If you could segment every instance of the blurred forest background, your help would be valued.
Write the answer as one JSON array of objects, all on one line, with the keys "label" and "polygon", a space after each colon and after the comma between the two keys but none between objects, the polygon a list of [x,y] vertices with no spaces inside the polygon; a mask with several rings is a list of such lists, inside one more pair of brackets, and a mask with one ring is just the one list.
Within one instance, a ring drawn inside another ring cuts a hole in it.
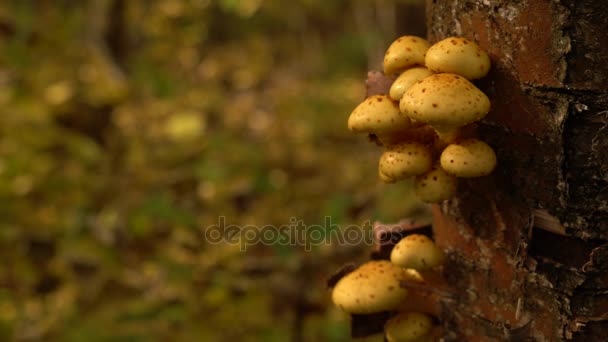
[{"label": "blurred forest background", "polygon": [[386,47],[397,35],[424,33],[422,1],[384,0],[85,0],[2,0],[0,10],[0,341],[350,341],[348,316],[330,306],[324,281],[342,263],[368,258],[370,246],[316,246],[310,253],[297,246],[255,246],[242,253],[237,245],[205,243],[203,231],[224,215],[228,224],[285,225],[294,217],[308,224],[322,224],[326,215],[342,226],[371,220],[394,221],[410,215],[424,215],[424,208],[411,196],[409,183],[386,186],[377,181],[378,148],[346,129],[346,118],[363,97],[366,70],[379,68]]}]

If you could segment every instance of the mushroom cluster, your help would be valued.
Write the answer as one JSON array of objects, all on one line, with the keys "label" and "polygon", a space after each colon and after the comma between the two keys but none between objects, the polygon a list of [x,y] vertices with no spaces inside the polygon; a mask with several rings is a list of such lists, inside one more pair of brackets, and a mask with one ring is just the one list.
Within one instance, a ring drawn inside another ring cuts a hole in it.
[{"label": "mushroom cluster", "polygon": [[419,234],[411,234],[402,239],[396,244],[391,253],[390,262],[386,260],[377,260],[369,261],[341,278],[335,285],[332,292],[332,300],[337,307],[351,314],[371,314],[383,312],[391,312],[395,313],[385,324],[384,329],[386,340],[390,342],[429,341],[433,339],[433,317],[438,314],[438,298],[424,289],[427,284],[427,280],[440,277],[441,268],[445,258],[443,253],[429,237]]},{"label": "mushroom cluster", "polygon": [[496,165],[496,156],[492,148],[485,142],[471,135],[471,125],[486,116],[490,109],[490,99],[471,81],[484,77],[490,69],[489,55],[474,42],[461,37],[450,37],[432,45],[423,38],[412,36],[402,36],[391,44],[384,57],[384,74],[389,75],[400,74],[392,84],[389,94],[370,96],[357,106],[348,119],[348,128],[355,132],[373,134],[384,147],[384,152],[380,158],[378,169],[379,178],[386,183],[393,183],[404,179],[415,178],[416,195],[424,202],[436,203],[452,198],[457,190],[457,177],[469,178],[485,176],[491,173]]}]

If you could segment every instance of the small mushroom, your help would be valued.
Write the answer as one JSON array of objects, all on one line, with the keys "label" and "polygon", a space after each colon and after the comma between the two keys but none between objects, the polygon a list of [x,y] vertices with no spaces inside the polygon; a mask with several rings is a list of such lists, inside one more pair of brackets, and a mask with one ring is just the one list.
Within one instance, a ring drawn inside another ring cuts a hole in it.
[{"label": "small mushroom", "polygon": [[470,178],[471,177],[479,177],[489,175],[495,168],[497,160],[494,150],[486,143],[478,139],[470,138],[450,144],[445,148],[440,157],[441,167],[448,173],[458,177]]},{"label": "small mushroom", "polygon": [[415,281],[422,282],[422,278],[418,273],[413,270],[404,269],[385,260],[379,260],[375,261],[370,261],[364,264],[338,281],[333,290],[332,295],[332,300],[334,304],[346,312],[356,314],[365,314],[382,312],[395,310],[407,296],[408,290],[400,286],[401,281]]},{"label": "small mushroom", "polygon": [[445,141],[451,141],[456,137],[459,128],[485,117],[490,108],[490,102],[487,96],[473,84],[461,76],[449,73],[443,73],[430,76],[416,83],[405,92],[400,102],[400,111],[413,120],[430,124],[437,132],[440,138]]},{"label": "small mushroom", "polygon": [[415,65],[424,65],[425,55],[431,44],[426,40],[422,38],[414,36],[402,36],[393,42],[386,51],[384,59],[384,74],[389,75],[404,70]]},{"label": "small mushroom", "polygon": [[412,121],[408,118],[400,114],[398,104],[391,100],[388,96],[382,95],[376,95],[369,97],[356,107],[348,119],[348,126],[351,131],[369,133],[392,133],[402,131],[413,126]]},{"label": "small mushroom", "polygon": [[415,67],[405,70],[392,84],[389,92],[389,96],[394,100],[399,101],[405,92],[409,88],[418,81],[429,76],[433,75],[433,73],[425,67],[419,66],[421,67]]},{"label": "small mushroom", "polygon": [[490,68],[490,60],[488,54],[483,50],[474,42],[462,37],[449,37],[431,46],[427,52],[425,59],[425,64],[432,72],[451,73],[460,75],[470,80],[482,78],[487,74]]},{"label": "small mushroom", "polygon": [[379,163],[379,172],[394,180],[400,180],[425,173],[432,167],[433,162],[431,149],[425,145],[414,142],[405,142],[394,145],[389,145],[381,157]]},{"label": "small mushroom", "polygon": [[422,201],[428,203],[437,203],[451,198],[455,195],[457,188],[457,177],[448,174],[440,167],[436,165],[427,173],[417,177],[415,183],[415,191],[418,198]]},{"label": "small mushroom", "polygon": [[[387,321],[385,325],[385,337],[388,342],[417,342],[430,340],[430,336],[433,326],[432,318],[430,316],[423,313],[415,312],[402,312]],[[429,337],[428,340],[424,338]]]},{"label": "small mushroom", "polygon": [[400,240],[394,247],[391,253],[390,259],[393,264],[406,268],[411,268],[419,271],[423,271],[435,268],[443,264],[445,259],[444,253],[431,239],[424,235],[420,234],[411,234]]}]

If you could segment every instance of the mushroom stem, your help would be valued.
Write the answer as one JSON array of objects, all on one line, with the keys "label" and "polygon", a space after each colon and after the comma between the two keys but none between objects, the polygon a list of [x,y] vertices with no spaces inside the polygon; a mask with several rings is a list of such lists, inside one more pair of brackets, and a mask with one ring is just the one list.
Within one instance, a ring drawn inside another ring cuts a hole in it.
[{"label": "mushroom stem", "polygon": [[436,131],[439,138],[443,143],[448,144],[449,144],[455,141],[459,138],[461,137],[461,129],[457,128],[453,128],[447,127],[448,128],[438,127],[434,127],[435,131]]}]

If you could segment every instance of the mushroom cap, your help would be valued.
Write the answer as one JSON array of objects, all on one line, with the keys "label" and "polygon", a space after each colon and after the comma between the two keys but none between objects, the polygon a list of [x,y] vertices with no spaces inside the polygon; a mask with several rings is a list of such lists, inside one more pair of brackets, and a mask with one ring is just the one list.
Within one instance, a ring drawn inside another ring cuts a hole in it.
[{"label": "mushroom cap", "polygon": [[399,101],[405,92],[414,84],[418,81],[434,74],[431,71],[425,67],[419,66],[420,67],[415,67],[405,70],[392,84],[389,92],[389,96],[394,100]]},{"label": "mushroom cap", "polygon": [[407,296],[408,290],[400,286],[400,281],[404,280],[415,281],[422,281],[422,277],[417,273],[401,268],[385,260],[376,260],[367,262],[352,272],[343,277],[335,286],[332,293],[332,300],[335,305],[347,312],[357,314],[377,313],[378,312],[395,310]]},{"label": "mushroom cap", "polygon": [[447,146],[441,154],[440,159],[441,167],[448,173],[458,177],[468,178],[485,176],[493,172],[497,162],[496,154],[493,149],[486,143],[478,139],[470,138],[453,143]]},{"label": "mushroom cap", "polygon": [[424,65],[425,55],[431,44],[426,40],[420,37],[414,36],[402,36],[396,40],[390,45],[385,54],[383,66],[384,66],[384,74],[389,75],[415,65]]},{"label": "mushroom cap", "polygon": [[484,77],[488,72],[490,68],[490,60],[488,54],[483,50],[474,42],[462,37],[449,37],[431,46],[427,52],[425,59],[425,64],[432,72],[454,73],[462,76],[470,80]]},{"label": "mushroom cap", "polygon": [[439,166],[435,165],[430,171],[417,177],[415,183],[415,191],[418,198],[427,203],[437,203],[452,198],[455,194],[457,190],[457,178],[447,173]]},{"label": "mushroom cap", "polygon": [[400,109],[402,113],[414,120],[427,123],[436,128],[442,129],[460,127],[481,119],[487,114],[490,108],[490,102],[487,96],[473,84],[461,76],[449,73],[441,73],[427,77],[410,87],[404,94],[400,102]]},{"label": "mushroom cap", "polygon": [[412,127],[412,123],[410,119],[400,114],[398,104],[391,100],[388,96],[382,95],[374,95],[366,99],[355,108],[348,120],[348,125],[349,129],[355,132],[376,133],[382,133],[397,132]]},{"label": "mushroom cap", "polygon": [[428,315],[416,312],[402,312],[387,321],[385,325],[385,335],[388,342],[398,342],[419,341],[418,339],[422,338],[431,332],[433,325],[432,318]]},{"label": "mushroom cap", "polygon": [[445,257],[443,251],[437,247],[435,243],[431,239],[424,235],[420,234],[412,234],[405,237],[398,242],[393,249],[390,257],[393,264],[403,267],[415,269],[420,271],[434,268],[443,264]]},{"label": "mushroom cap", "polygon": [[433,157],[431,149],[427,146],[416,142],[405,142],[388,146],[382,155],[379,162],[379,172],[394,180],[399,180],[425,173],[432,167],[433,161]]}]

